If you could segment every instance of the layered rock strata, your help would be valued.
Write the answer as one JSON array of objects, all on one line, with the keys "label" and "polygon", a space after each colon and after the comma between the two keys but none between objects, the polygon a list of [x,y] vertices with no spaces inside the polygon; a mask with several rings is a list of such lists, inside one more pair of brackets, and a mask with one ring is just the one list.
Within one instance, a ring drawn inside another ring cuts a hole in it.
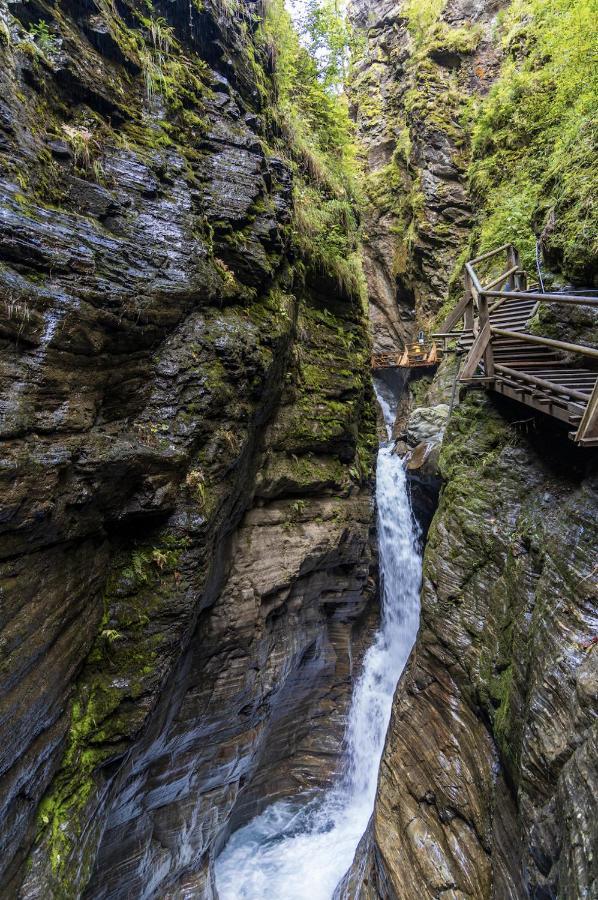
[{"label": "layered rock strata", "polygon": [[2,630],[0,883],[3,897],[198,896],[211,891],[211,860],[219,841],[272,795],[311,788],[333,772],[349,690],[354,627],[372,594],[368,475],[374,428],[365,363],[369,352],[360,299],[344,292],[326,274],[295,263],[290,240],[292,209],[290,166],[273,150],[266,121],[270,64],[253,37],[259,25],[260,4],[173,2],[32,3],[0,3],[0,152],[2,207],[0,258],[2,365]]}]

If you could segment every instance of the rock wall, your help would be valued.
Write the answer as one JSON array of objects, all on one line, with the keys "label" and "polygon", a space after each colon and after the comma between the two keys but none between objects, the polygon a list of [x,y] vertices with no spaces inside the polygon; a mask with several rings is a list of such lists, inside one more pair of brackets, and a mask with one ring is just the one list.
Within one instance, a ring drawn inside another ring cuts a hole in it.
[{"label": "rock wall", "polygon": [[[597,465],[594,451],[575,450],[558,424],[491,395],[473,390],[458,398],[446,428],[456,365],[447,359],[434,377],[411,382],[394,431],[415,475],[414,503],[429,506],[420,489],[438,475],[444,483],[425,552],[421,628],[411,660],[397,690],[381,768],[374,816],[336,898],[487,897],[586,898],[596,894],[596,761],[598,583],[596,577]],[[484,233],[487,212],[493,237],[504,224],[488,195],[472,196],[467,183],[471,157],[472,110],[498,76],[502,55],[508,49],[510,64],[501,71],[502,90],[487,116],[496,126],[504,98],[528,93],[513,61],[535,60],[535,90],[548,91],[535,48],[542,20],[533,21],[530,5],[514,5],[507,34],[501,33],[496,14],[508,4],[472,2],[364,4],[356,0],[351,8],[365,45],[352,82],[355,111],[369,166],[366,242],[375,347],[385,351],[452,305],[460,290],[460,266]],[[497,184],[515,182],[526,148],[525,125],[516,134],[510,129],[477,147],[479,166]],[[595,342],[595,318],[588,308],[572,314],[555,307],[541,311],[537,328],[547,327],[555,338]],[[527,217],[512,213],[502,240],[524,239],[526,253],[534,237]],[[595,271],[584,240],[570,250],[581,271]],[[568,226],[562,208],[550,226],[557,234]],[[540,204],[533,212],[540,229],[546,209]],[[514,171],[492,168],[499,158]]]},{"label": "rock wall", "polygon": [[42,2],[0,4],[0,280],[2,360],[2,630],[0,880],[2,897],[178,897],[211,895],[211,857],[232,824],[240,823],[273,794],[310,789],[333,772],[356,652],[355,635],[373,592],[369,469],[375,430],[366,365],[369,349],[360,299],[293,254],[291,170],[268,123],[270,63],[258,39],[260,4],[173,2]]},{"label": "rock wall", "polygon": [[502,3],[483,0],[449,0],[445,3],[425,3],[420,0],[383,0],[377,4],[354,0],[349,9],[361,43],[350,85],[356,119],[367,170],[364,251],[374,348],[382,352],[395,349],[419,327],[425,326],[446,301],[449,288],[459,276],[471,235],[472,209],[467,187],[468,137],[461,121],[470,97],[484,96],[497,73],[501,56],[495,36],[496,16]]},{"label": "rock wall", "polygon": [[[523,428],[515,423],[521,411],[513,404],[497,404],[483,393],[470,392],[452,416],[441,452],[440,471],[445,483],[425,552],[421,631],[411,660],[397,693],[381,769],[375,815],[351,878],[362,884],[365,897],[436,897],[443,893],[476,897],[591,897],[596,890],[596,743],[598,656],[596,652],[596,558],[598,486],[596,459],[552,432],[549,425]],[[355,881],[346,896],[356,896]]]}]

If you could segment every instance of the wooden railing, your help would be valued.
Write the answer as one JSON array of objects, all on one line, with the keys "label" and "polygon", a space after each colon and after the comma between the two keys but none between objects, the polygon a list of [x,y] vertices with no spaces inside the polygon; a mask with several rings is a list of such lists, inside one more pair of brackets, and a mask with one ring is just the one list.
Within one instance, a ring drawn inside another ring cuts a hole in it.
[{"label": "wooden railing", "polygon": [[[581,393],[573,387],[542,379],[495,362],[495,347],[498,340],[503,351],[509,340],[520,344],[547,347],[565,354],[573,354],[598,361],[598,349],[586,346],[530,334],[522,330],[513,330],[491,324],[491,314],[499,310],[508,314],[509,306],[525,300],[551,304],[598,306],[598,297],[559,293],[544,293],[528,290],[526,273],[521,269],[517,249],[511,244],[505,244],[466,263],[464,276],[465,288],[463,297],[444,321],[440,329],[433,337],[442,341],[446,351],[449,342],[468,333],[474,337],[460,372],[460,380],[464,382],[482,381],[492,388],[498,379],[511,384],[515,375],[519,383],[532,385],[539,391],[544,391],[542,402],[546,403],[546,392],[565,395],[577,403],[577,413],[582,400],[584,404],[583,415],[571,416],[581,420],[574,438],[577,442],[594,445],[598,440],[598,379],[588,400],[588,393]],[[501,254],[506,254],[506,267],[484,285],[478,271],[480,264],[495,260]],[[475,376],[479,364],[483,363],[483,376]],[[454,327],[462,320],[464,329],[458,332]],[[541,409],[540,404],[524,401]],[[575,367],[571,366],[568,372],[576,372]]]}]

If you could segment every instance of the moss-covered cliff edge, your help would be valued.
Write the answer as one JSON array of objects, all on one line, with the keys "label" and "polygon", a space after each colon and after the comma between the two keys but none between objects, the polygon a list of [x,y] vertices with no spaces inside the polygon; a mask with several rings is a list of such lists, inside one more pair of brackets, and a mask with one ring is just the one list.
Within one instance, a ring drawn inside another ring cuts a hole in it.
[{"label": "moss-covered cliff edge", "polygon": [[592,48],[597,38],[594,0],[547,2],[543,0],[470,0],[383,0],[375,4],[354,0],[348,8],[360,39],[349,86],[366,168],[364,250],[374,345],[386,352],[419,327],[428,327],[459,295],[462,266],[467,258],[511,240],[520,249],[523,265],[533,272],[537,238],[544,256],[545,278],[593,286],[596,275],[598,215],[593,198],[598,190],[594,160],[596,153],[596,70]]}]

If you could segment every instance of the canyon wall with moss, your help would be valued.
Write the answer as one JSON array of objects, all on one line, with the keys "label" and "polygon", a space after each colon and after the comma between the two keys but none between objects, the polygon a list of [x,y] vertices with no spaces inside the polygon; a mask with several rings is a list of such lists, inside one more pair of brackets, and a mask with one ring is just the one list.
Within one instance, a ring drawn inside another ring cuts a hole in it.
[{"label": "canyon wall with moss", "polygon": [[[0,885],[3,898],[212,896],[212,857],[228,833],[274,796],[313,789],[334,773],[362,627],[374,595],[370,475],[375,429],[368,372],[369,347],[360,284],[310,252],[309,237],[297,227],[295,181],[310,185],[299,152],[276,120],[272,59],[259,2],[76,2],[0,3],[0,332],[2,343],[1,692]],[[315,188],[310,202],[326,202]]]},{"label": "canyon wall with moss", "polygon": [[[450,356],[433,376],[410,382],[394,433],[415,477],[414,504],[421,505],[418,485],[439,476],[443,487],[425,548],[421,627],[411,659],[398,687],[381,767],[374,816],[336,897],[588,898],[596,894],[598,687],[596,546],[598,513],[597,452],[573,447],[561,425],[482,390],[452,390],[458,365]],[[547,282],[593,289],[596,269],[596,210],[586,191],[596,191],[596,174],[589,162],[595,137],[596,82],[589,49],[597,31],[589,3],[518,1],[513,3],[453,2],[430,4],[409,1],[376,5],[353,3],[354,19],[361,31],[361,58],[353,79],[353,100],[369,166],[366,262],[373,289],[372,327],[380,350],[441,318],[460,294],[461,263],[469,256],[510,240],[520,247],[525,267],[533,270],[537,239]],[[583,306],[574,314],[555,306],[542,308],[534,327],[553,337],[596,344],[596,311]]]},{"label": "canyon wall with moss", "polygon": [[370,297],[370,314],[374,347],[382,352],[392,350],[421,327],[430,328],[459,296],[463,263],[474,255],[510,241],[518,245],[523,265],[535,275],[535,246],[538,239],[547,284],[572,281],[587,288],[595,283],[597,258],[595,193],[598,187],[595,169],[597,81],[592,49],[596,30],[593,2],[529,0],[437,0],[383,0],[375,4],[353,0],[348,8],[356,31],[356,51],[349,87],[365,166],[364,261]]},{"label": "canyon wall with moss", "polygon": [[354,0],[350,10],[360,41],[350,87],[367,171],[364,252],[369,291],[374,346],[386,351],[412,336],[415,329],[428,324],[446,299],[448,285],[460,277],[464,248],[469,242],[473,221],[472,204],[467,182],[469,143],[461,119],[471,97],[484,95],[496,75],[502,53],[492,37],[498,5],[483,1],[464,3],[383,2],[374,5]]},{"label": "canyon wall with moss", "polygon": [[[370,348],[359,260],[360,221],[347,182],[346,116],[311,83],[306,99],[322,116],[324,138],[313,141],[297,102],[298,56],[284,69],[289,40],[280,4],[235,0],[0,1],[0,301],[2,452],[0,774],[0,891],[6,898],[214,897],[213,860],[229,833],[274,798],[314,791],[336,772],[352,680],[375,615],[375,553],[372,549],[371,460],[376,439],[369,371]],[[395,699],[373,819],[341,892],[348,896],[591,897],[596,891],[596,462],[548,426],[487,395],[469,393],[449,417],[455,371],[444,363],[433,384],[412,382],[398,431],[426,491],[440,475],[445,483],[425,554],[422,623],[416,648]],[[358,35],[350,92],[367,170],[362,235],[374,347],[390,351],[458,296],[461,263],[473,249],[513,239],[529,267],[538,237],[554,279],[590,284],[595,275],[594,77],[584,64],[594,29],[591,3],[465,0],[355,3],[352,12]],[[566,323],[558,311],[542,325],[591,341],[597,325],[589,310]],[[422,473],[413,461],[423,443],[434,445]]]}]

